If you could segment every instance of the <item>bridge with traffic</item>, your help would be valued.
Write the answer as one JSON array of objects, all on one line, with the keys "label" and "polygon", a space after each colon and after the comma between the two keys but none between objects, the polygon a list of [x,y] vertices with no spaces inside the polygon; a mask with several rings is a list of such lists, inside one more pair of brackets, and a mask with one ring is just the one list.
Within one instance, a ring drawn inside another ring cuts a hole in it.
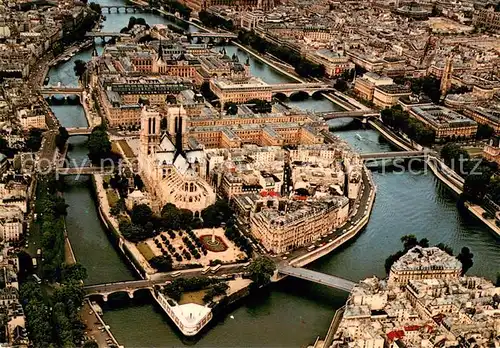
[{"label": "bridge with traffic", "polygon": [[328,84],[320,83],[312,82],[314,83],[290,83],[272,84],[271,87],[272,92],[274,95],[278,94],[282,94],[289,98],[292,94],[301,93],[299,92],[307,93],[309,97],[318,92],[325,92],[330,91],[335,89]]},{"label": "bridge with traffic", "polygon": [[51,96],[58,94],[65,95],[63,94],[70,95],[79,95],[83,93],[84,89],[83,87],[69,86],[42,86],[44,87],[40,88],[40,92],[42,95]]},{"label": "bridge with traffic", "polygon": [[370,118],[375,119],[380,117],[380,114],[375,112],[372,110],[350,110],[346,111],[330,111],[315,113],[320,116],[325,120],[328,120],[342,118],[351,118],[368,119]]}]

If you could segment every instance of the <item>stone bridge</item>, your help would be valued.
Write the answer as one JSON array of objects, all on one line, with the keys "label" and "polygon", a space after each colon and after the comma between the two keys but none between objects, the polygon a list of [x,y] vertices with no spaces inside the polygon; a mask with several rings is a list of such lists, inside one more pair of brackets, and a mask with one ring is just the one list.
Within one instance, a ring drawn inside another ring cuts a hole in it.
[{"label": "stone bridge", "polygon": [[350,292],[357,283],[335,276],[314,271],[305,268],[289,266],[290,265],[278,265],[278,273],[283,275],[296,277],[302,279],[314,282],[320,284],[328,286],[334,288]]},{"label": "stone bridge", "polygon": [[194,33],[190,33],[190,36],[194,38],[210,38],[229,39],[236,39],[238,36],[236,34],[229,32],[192,32]]},{"label": "stone bridge", "polygon": [[377,118],[381,115],[378,113],[376,113],[371,110],[353,110],[349,111],[329,111],[318,113],[316,114],[320,116],[325,120],[328,120],[342,118],[359,118],[365,120],[369,118]]},{"label": "stone bridge", "polygon": [[294,94],[301,92],[307,93],[309,97],[318,92],[324,92],[334,90],[332,86],[322,83],[284,83],[282,84],[272,84],[272,92],[274,95],[281,94],[286,95],[284,96],[289,97]]},{"label": "stone bridge", "polygon": [[87,297],[90,296],[98,295],[102,296],[103,300],[106,301],[108,300],[108,296],[115,293],[127,293],[130,298],[133,298],[136,291],[143,289],[147,289],[152,290],[155,284],[164,284],[164,281],[138,280],[134,280],[132,281],[127,281],[111,283],[92,285],[84,286],[85,293]]},{"label": "stone bridge", "polygon": [[111,167],[89,166],[84,166],[82,167],[58,167],[56,170],[57,175],[83,175],[104,174],[108,174],[113,175],[117,168],[112,166]]},{"label": "stone bridge", "polygon": [[130,34],[115,32],[94,31],[89,31],[91,32],[86,32],[85,37],[95,38],[98,37],[104,39],[107,37],[110,38],[123,38],[130,37]]},{"label": "stone bridge", "polygon": [[68,132],[69,136],[75,136],[86,135],[90,135],[92,131],[92,128],[77,127],[75,128],[66,128],[67,132]]},{"label": "stone bridge", "polygon": [[41,88],[40,89],[40,93],[45,96],[51,96],[59,94],[64,95],[62,94],[71,95],[79,95],[79,96],[83,93],[84,89],[83,87],[61,86],[45,86]]},{"label": "stone bridge", "polygon": [[125,13],[131,12],[136,13],[136,11],[138,12],[142,12],[142,9],[138,7],[133,6],[121,5],[102,5],[101,8],[102,11],[107,10],[107,13],[112,13],[112,10],[115,10],[117,14],[118,12],[119,14],[122,9],[126,12]]}]

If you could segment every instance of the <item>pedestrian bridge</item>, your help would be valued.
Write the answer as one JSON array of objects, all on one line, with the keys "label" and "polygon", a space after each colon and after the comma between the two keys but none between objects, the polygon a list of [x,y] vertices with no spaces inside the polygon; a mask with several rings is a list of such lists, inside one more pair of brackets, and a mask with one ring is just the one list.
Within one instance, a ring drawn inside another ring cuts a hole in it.
[{"label": "pedestrian bridge", "polygon": [[392,152],[370,153],[365,153],[360,155],[361,158],[365,160],[370,160],[391,159],[406,159],[417,158],[424,159],[430,154],[429,151],[394,151]]},{"label": "pedestrian bridge", "polygon": [[283,275],[291,276],[310,281],[320,284],[328,286],[334,288],[350,292],[356,283],[339,277],[327,274],[314,271],[304,268],[298,267],[294,267],[287,265],[280,265],[277,272]]}]

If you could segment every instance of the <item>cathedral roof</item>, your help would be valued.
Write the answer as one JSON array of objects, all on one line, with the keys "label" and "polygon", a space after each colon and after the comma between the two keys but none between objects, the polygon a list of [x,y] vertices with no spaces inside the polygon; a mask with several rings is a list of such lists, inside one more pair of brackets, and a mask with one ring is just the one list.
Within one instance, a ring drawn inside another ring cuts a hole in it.
[{"label": "cathedral roof", "polygon": [[166,133],[163,135],[159,146],[162,151],[171,151],[175,152],[175,147],[173,143],[171,142]]}]

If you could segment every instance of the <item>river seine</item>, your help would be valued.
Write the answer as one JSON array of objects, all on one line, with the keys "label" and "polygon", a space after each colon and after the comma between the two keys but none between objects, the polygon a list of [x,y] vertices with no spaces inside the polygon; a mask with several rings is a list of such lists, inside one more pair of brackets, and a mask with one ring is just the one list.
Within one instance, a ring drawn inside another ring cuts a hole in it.
[{"label": "river seine", "polygon": [[[185,344],[203,347],[251,347],[298,347],[313,343],[317,336],[324,336],[336,309],[343,305],[347,297],[346,293],[296,279],[286,279],[273,287],[244,300],[223,318],[217,318],[206,332],[194,340],[182,338],[168,318],[146,293],[138,294],[134,300],[113,295],[104,307],[104,319],[120,343],[128,347],[170,347]],[[384,277],[384,258],[401,248],[400,237],[406,234],[415,234],[420,238],[427,237],[433,245],[441,242],[451,245],[457,254],[461,246],[468,246],[474,254],[474,265],[468,273],[495,279],[500,261],[500,243],[481,223],[457,209],[456,198],[429,172],[422,170],[412,173],[373,173],[377,189],[376,201],[369,224],[356,240],[343,248],[309,266],[313,269],[356,281],[374,275]],[[134,275],[109,241],[102,225],[99,220],[88,176],[75,181],[72,177],[65,179],[68,187],[65,193],[68,210],[68,232],[78,261],[86,267],[89,273],[88,284],[133,279]],[[358,128],[353,130],[333,131],[348,142],[359,152],[380,152],[393,150],[375,130]],[[78,54],[69,61],[52,68],[49,73],[50,84],[78,85],[72,68],[76,59],[90,60],[90,49]],[[103,14],[107,17],[102,31],[118,31],[127,24],[130,16],[143,17],[149,25],[160,23],[168,24],[168,20],[153,14]],[[51,107],[64,126],[77,127],[87,125],[80,105],[59,105]],[[250,56],[251,73],[269,83],[291,82],[289,78]],[[309,100],[290,103],[297,107],[313,111],[338,110],[329,100]],[[70,138],[73,147],[69,157],[79,160],[86,158],[85,137]],[[247,54],[233,46],[225,46],[228,56],[236,53],[241,61],[246,61]],[[352,120],[336,120],[331,126],[343,127]],[[96,1],[102,5],[121,4],[119,0]]]}]

